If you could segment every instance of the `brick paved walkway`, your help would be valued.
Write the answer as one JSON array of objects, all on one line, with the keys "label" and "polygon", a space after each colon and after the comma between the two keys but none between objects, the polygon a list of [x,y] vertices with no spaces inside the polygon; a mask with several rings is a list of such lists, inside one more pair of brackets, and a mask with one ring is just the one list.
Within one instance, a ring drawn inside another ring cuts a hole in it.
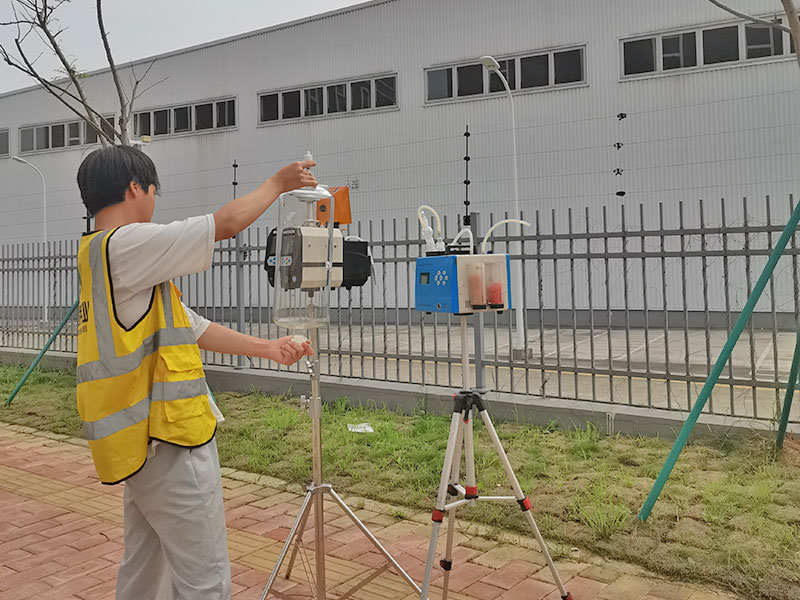
[{"label": "brick paved walkway", "polygon": [[[76,600],[113,599],[117,564],[123,552],[121,486],[101,486],[96,480],[88,449],[83,441],[0,423],[0,600]],[[224,481],[234,600],[258,599],[302,500],[300,489],[271,478],[224,469]],[[481,528],[471,526],[469,535],[457,532],[450,595],[451,600],[559,600],[547,568],[532,539],[513,534],[494,542],[479,536]],[[576,600],[726,600],[732,597],[693,585],[669,583],[630,566],[576,553],[574,559],[558,561],[560,572]],[[359,498],[348,498],[348,504],[418,583],[422,578],[430,528],[429,514],[419,513],[398,521],[397,508]],[[335,504],[327,503],[326,512],[327,578],[333,599],[384,565],[383,559]],[[417,596],[401,578],[387,570],[352,596],[358,600],[416,600]],[[311,594],[303,568],[298,562],[290,580],[281,577],[274,588],[290,598],[309,598]],[[437,568],[430,600],[440,598],[441,571]],[[311,542],[313,530],[305,536]]]}]

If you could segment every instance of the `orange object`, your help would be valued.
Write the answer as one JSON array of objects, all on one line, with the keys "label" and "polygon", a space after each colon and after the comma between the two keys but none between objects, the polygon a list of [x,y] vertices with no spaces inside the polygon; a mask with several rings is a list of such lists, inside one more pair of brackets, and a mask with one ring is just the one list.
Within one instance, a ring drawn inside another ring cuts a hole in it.
[{"label": "orange object", "polygon": [[502,290],[502,286],[500,282],[495,282],[488,285],[488,303],[493,306],[502,305],[503,303]]},{"label": "orange object", "polygon": [[[348,225],[352,223],[349,193],[349,187],[344,186],[338,187],[331,187],[327,189],[333,194],[335,207],[334,222],[340,225]],[[317,220],[323,225],[327,225],[330,207],[330,201],[327,199],[318,200],[317,207]]]}]

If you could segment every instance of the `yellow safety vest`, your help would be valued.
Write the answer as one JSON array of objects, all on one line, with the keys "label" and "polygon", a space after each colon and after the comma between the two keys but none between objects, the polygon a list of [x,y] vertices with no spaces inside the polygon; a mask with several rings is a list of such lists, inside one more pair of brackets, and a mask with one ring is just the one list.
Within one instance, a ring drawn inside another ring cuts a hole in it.
[{"label": "yellow safety vest", "polygon": [[116,229],[83,236],[79,247],[78,264],[80,283],[77,377],[77,405],[99,478],[105,484],[118,483],[136,473],[145,464],[149,440],[154,439],[186,447],[196,447],[211,441],[216,429],[216,420],[210,409],[205,378],[198,346],[187,316],[180,301],[180,293],[170,281],[154,287],[148,312],[131,328],[127,330],[117,319],[108,259],[108,244]]}]

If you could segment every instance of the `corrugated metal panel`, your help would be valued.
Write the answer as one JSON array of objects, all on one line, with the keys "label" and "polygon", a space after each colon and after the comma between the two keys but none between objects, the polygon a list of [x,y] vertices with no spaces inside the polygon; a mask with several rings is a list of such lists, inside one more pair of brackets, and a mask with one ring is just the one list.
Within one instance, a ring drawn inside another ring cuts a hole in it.
[{"label": "corrugated metal panel", "polygon": [[[332,186],[358,180],[351,198],[355,219],[399,217],[403,223],[421,201],[436,206],[455,220],[463,199],[463,129],[468,124],[472,133],[470,174],[472,207],[486,213],[513,210],[510,116],[504,96],[429,106],[424,105],[424,69],[433,65],[575,44],[586,45],[587,86],[516,96],[521,200],[526,215],[538,209],[545,229],[549,229],[552,209],[562,230],[571,206],[575,229],[586,229],[584,207],[588,206],[591,227],[600,227],[606,206],[610,230],[620,229],[622,205],[626,207],[628,228],[640,228],[638,204],[666,203],[668,224],[677,220],[677,201],[686,202],[686,223],[698,223],[698,198],[705,198],[709,222],[718,219],[720,197],[731,199],[728,221],[740,218],[739,199],[748,196],[755,211],[767,194],[777,199],[773,219],[787,218],[786,196],[796,188],[797,67],[791,60],[620,82],[620,37],[727,20],[727,15],[705,2],[677,0],[668,3],[619,0],[614,2],[503,0],[399,0],[164,57],[156,63],[147,81],[167,80],[137,100],[142,109],[228,96],[237,98],[238,127],[231,131],[156,139],[147,150],[158,166],[163,188],[155,219],[165,221],[214,210],[231,197],[232,161],[240,163],[238,193],[247,193],[284,164],[311,150],[320,164],[315,173]],[[398,111],[258,127],[258,92],[380,73],[398,73]],[[41,229],[40,195],[36,173],[7,159],[0,159],[0,242],[37,240]],[[74,238],[83,228],[83,213],[74,179],[86,149],[28,155],[47,174],[50,239]],[[69,118],[64,109],[39,90],[0,97],[0,128],[10,127],[13,153],[19,126]],[[90,95],[105,111],[114,111],[115,96],[106,73],[86,80]],[[736,6],[762,15],[776,9],[772,0],[749,0]],[[587,297],[586,277],[576,277],[578,298]],[[656,210],[650,209],[648,227],[655,227]],[[641,286],[640,275],[631,275],[630,285]],[[695,289],[690,300],[700,302]]]}]

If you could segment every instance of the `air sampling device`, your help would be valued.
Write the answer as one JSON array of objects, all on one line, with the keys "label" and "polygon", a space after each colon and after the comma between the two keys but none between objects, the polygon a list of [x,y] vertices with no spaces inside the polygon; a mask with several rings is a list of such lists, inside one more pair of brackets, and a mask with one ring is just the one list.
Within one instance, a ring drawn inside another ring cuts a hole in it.
[{"label": "air sampling device", "polygon": [[[510,259],[508,254],[491,254],[486,251],[487,242],[492,233],[500,226],[512,222],[530,226],[526,222],[515,219],[502,220],[489,229],[481,245],[480,253],[476,254],[471,230],[467,227],[463,228],[450,244],[445,246],[441,236],[439,215],[431,207],[423,205],[417,210],[426,243],[427,255],[416,259],[415,299],[415,310],[431,313],[435,312],[462,315],[490,311],[503,311],[512,308],[512,300],[510,292]],[[425,214],[427,210],[436,220],[438,240],[434,241],[432,228]],[[466,249],[458,243],[462,237],[468,237],[469,245]]]}]

